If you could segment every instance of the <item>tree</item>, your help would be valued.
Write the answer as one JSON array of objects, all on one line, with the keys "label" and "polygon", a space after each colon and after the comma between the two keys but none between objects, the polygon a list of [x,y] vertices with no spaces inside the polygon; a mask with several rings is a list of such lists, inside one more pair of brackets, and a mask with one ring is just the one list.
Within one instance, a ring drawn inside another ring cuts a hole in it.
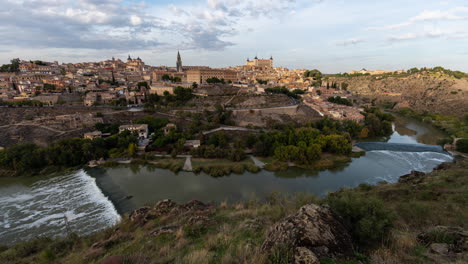
[{"label": "tree", "polygon": [[17,57],[16,59],[12,59],[10,62],[10,64],[5,64],[0,67],[0,72],[18,72],[19,70],[20,61]]},{"label": "tree", "polygon": [[56,90],[56,86],[54,84],[50,84],[46,83],[45,82],[43,90],[46,91],[52,91]]},{"label": "tree", "polygon": [[359,136],[361,138],[367,138],[369,135],[369,129],[366,127],[362,128],[362,129]]},{"label": "tree", "polygon": [[318,144],[311,144],[308,148],[307,146],[306,155],[309,162],[312,161],[320,159],[322,151],[321,146]]},{"label": "tree", "polygon": [[131,143],[128,145],[128,149],[127,151],[129,156],[133,157],[136,156],[137,147],[135,143]]},{"label": "tree", "polygon": [[168,74],[164,74],[162,77],[162,80],[165,81],[170,81],[171,79],[171,78]]},{"label": "tree", "polygon": [[148,83],[145,81],[141,81],[143,82],[138,82],[137,86],[138,90],[140,87],[146,87],[144,88],[148,89],[150,88]]},{"label": "tree", "polygon": [[456,144],[456,150],[464,153],[468,153],[468,138],[462,138],[464,139],[459,139]]}]

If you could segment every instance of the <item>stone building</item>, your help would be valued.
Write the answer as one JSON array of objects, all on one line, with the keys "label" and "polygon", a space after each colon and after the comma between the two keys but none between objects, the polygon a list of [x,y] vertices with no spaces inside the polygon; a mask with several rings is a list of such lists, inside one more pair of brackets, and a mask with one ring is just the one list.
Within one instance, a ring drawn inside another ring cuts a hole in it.
[{"label": "stone building", "polygon": [[246,66],[252,66],[266,68],[273,68],[273,59],[271,56],[270,59],[259,59],[257,58],[259,57],[255,56],[254,60],[250,60],[249,57],[246,62]]},{"label": "stone building", "polygon": [[219,79],[223,79],[227,82],[229,81],[233,82],[237,82],[238,80],[238,76],[236,71],[221,69],[196,69],[192,70],[189,70],[185,73],[187,73],[187,81],[188,83],[192,83],[194,82],[200,84],[206,83],[206,80],[214,77]]},{"label": "stone building", "polygon": [[139,72],[143,71],[145,65],[143,61],[138,57],[137,59],[132,59],[129,54],[126,64],[126,69],[132,71]]},{"label": "stone building", "polygon": [[127,125],[121,125],[119,128],[119,133],[123,133],[122,132],[127,130],[131,132],[137,132],[139,139],[147,139],[149,135],[148,125],[146,124],[131,124]]}]

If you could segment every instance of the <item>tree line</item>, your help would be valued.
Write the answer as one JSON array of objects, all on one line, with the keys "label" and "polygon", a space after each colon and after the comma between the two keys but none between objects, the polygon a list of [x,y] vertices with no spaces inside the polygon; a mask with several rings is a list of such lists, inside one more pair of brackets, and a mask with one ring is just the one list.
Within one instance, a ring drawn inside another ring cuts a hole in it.
[{"label": "tree line", "polygon": [[83,165],[92,160],[96,160],[102,158],[113,158],[125,156],[132,156],[136,154],[136,150],[137,136],[128,131],[105,138],[97,138],[92,140],[80,138],[74,138],[62,139],[55,142],[46,147],[40,147],[32,143],[23,143],[14,145],[0,151],[0,168],[15,171],[15,174],[20,175],[24,173],[37,173],[48,166],[61,167],[71,167]]}]

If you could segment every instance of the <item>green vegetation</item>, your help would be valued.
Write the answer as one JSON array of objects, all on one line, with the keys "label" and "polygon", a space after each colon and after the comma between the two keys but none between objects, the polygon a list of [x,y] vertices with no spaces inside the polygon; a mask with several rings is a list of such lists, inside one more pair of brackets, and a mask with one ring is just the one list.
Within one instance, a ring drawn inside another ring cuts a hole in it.
[{"label": "green vegetation", "polygon": [[422,68],[420,69],[416,68],[412,68],[407,71],[407,73],[411,74],[420,73],[437,73],[447,75],[454,78],[459,79],[463,78],[467,76],[466,73],[459,71],[454,71],[447,69],[444,68],[440,66],[436,66],[438,67],[430,68]]},{"label": "green vegetation", "polygon": [[225,84],[225,80],[223,79],[224,78],[220,79],[216,77],[212,77],[207,79],[206,78],[206,82],[210,84],[217,83]]},{"label": "green vegetation", "polygon": [[1,66],[0,67],[0,72],[17,72],[19,71],[19,67],[20,61],[17,57],[16,59],[12,59],[10,62],[10,64],[5,64]]},{"label": "green vegetation", "polygon": [[315,69],[314,70],[306,71],[305,70],[304,77],[309,78],[313,78],[312,86],[320,86],[322,83],[322,79],[323,75],[322,74],[319,70]]},{"label": "green vegetation", "polygon": [[51,84],[45,83],[43,89],[45,91],[54,91],[56,90],[56,86],[53,84]]},{"label": "green vegetation", "polygon": [[[467,77],[466,73],[459,71],[451,71],[453,70],[442,68],[444,67],[436,66],[438,67],[430,68],[425,67],[421,68],[417,68],[415,67],[410,69],[405,72],[401,72],[397,71],[380,74],[376,74],[372,76],[376,78],[399,77],[405,77],[414,74],[433,75],[431,76],[443,77],[443,76],[452,78],[459,79]],[[342,73],[327,75],[327,77],[353,77],[370,76],[370,73],[361,73],[356,73],[351,74],[347,73]]]},{"label": "green vegetation", "polygon": [[261,169],[254,165],[251,159],[245,159],[237,161],[228,160],[224,159],[206,159],[194,158],[192,160],[193,172],[196,173],[203,172],[208,174],[214,177],[220,177],[228,175],[232,173],[241,174],[247,171],[255,173]]},{"label": "green vegetation", "polygon": [[345,98],[339,97],[341,96],[337,96],[335,97],[330,97],[328,98],[328,102],[335,103],[335,104],[339,104],[343,105],[352,106],[352,102]]},{"label": "green vegetation", "polygon": [[388,113],[383,113],[379,108],[373,107],[371,108],[367,108],[364,113],[365,117],[365,125],[361,132],[360,137],[363,138],[369,137],[386,136],[390,135],[392,132],[392,127],[391,123],[394,121],[395,117]]},{"label": "green vegetation", "polygon": [[162,106],[167,107],[171,107],[183,105],[189,100],[193,98],[192,89],[190,88],[184,88],[179,86],[174,89],[174,94],[170,94],[169,92],[165,91],[163,96],[159,96],[158,94],[149,94],[144,107],[145,111],[149,112],[153,111]]},{"label": "green vegetation", "polygon": [[297,89],[296,89],[291,92],[290,90],[283,86],[276,86],[278,87],[270,88],[266,88],[265,91],[266,93],[277,94],[284,94],[290,97],[297,99],[299,99],[298,93],[299,94],[303,94],[304,92],[303,90]]},{"label": "green vegetation", "polygon": [[[281,219],[296,212],[301,206],[312,203],[326,205],[339,215],[350,231],[355,252],[353,255],[337,259],[320,259],[325,264],[392,263],[411,264],[436,263],[427,258],[430,243],[453,243],[456,238],[450,234],[431,229],[437,225],[467,228],[468,213],[465,209],[468,202],[466,195],[468,176],[468,161],[460,161],[447,169],[434,171],[420,179],[421,183],[412,183],[382,184],[377,186],[361,185],[353,189],[343,189],[322,199],[306,194],[298,194],[291,196],[284,196],[273,193],[264,200],[253,199],[243,202],[231,204],[224,202],[194,217],[190,214],[181,214],[176,210],[156,216],[141,224],[126,217],[116,226],[89,236],[79,237],[72,234],[67,237],[54,239],[40,238],[0,249],[0,259],[12,264],[29,263],[102,263],[103,259],[109,256],[123,256],[127,263],[133,263],[138,259],[150,259],[160,263],[289,263],[292,259],[291,245],[284,245],[274,249],[270,255],[260,249],[268,230]],[[425,241],[417,238],[422,231],[427,233]],[[460,256],[454,258],[452,263],[464,263]],[[156,233],[160,229],[169,231]]]},{"label": "green vegetation", "polygon": [[15,107],[32,106],[36,107],[40,107],[44,106],[44,103],[40,102],[42,101],[34,100],[30,100],[12,101],[4,101],[0,99],[0,106],[2,105],[6,106]]},{"label": "green vegetation", "polygon": [[124,156],[131,156],[135,153],[129,153],[134,148],[132,147],[137,141],[137,137],[128,131],[105,138],[98,138],[93,140],[78,138],[72,138],[59,140],[46,147],[41,148],[34,144],[28,143],[17,144],[0,151],[0,169],[7,171],[11,171],[17,176],[28,174],[35,174],[50,166],[60,168],[65,168],[83,165],[92,160],[109,157],[114,158]]},{"label": "green vegetation", "polygon": [[257,83],[266,85],[268,82],[267,80],[256,79],[256,81]]},{"label": "green vegetation", "polygon": [[448,116],[439,114],[423,113],[418,113],[410,109],[406,108],[407,109],[401,109],[397,111],[400,114],[407,116],[413,117],[423,121],[431,124],[440,129],[444,131],[448,134],[453,138],[463,138],[468,137],[468,114],[466,114],[461,118],[454,116]]},{"label": "green vegetation", "polygon": [[459,139],[456,144],[456,150],[464,153],[468,153],[468,138],[462,138],[464,139]]},{"label": "green vegetation", "polygon": [[165,81],[169,81],[175,83],[180,83],[182,81],[180,77],[174,76],[176,77],[173,77],[167,74],[165,74],[162,76],[162,80]]}]

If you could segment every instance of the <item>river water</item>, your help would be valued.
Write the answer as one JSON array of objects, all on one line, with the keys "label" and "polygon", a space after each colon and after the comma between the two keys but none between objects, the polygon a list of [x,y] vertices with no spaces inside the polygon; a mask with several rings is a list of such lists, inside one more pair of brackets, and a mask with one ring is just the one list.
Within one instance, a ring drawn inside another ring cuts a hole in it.
[{"label": "river water", "polygon": [[[384,141],[392,144],[382,144],[382,149],[367,151],[365,157],[353,158],[351,162],[330,170],[316,171],[292,168],[282,172],[274,172],[262,171],[255,174],[247,172],[241,175],[234,174],[226,177],[214,178],[202,173],[198,175],[188,172],[174,173],[168,170],[156,169],[147,167],[127,166],[112,168],[96,168],[76,171],[62,176],[21,179],[0,179],[0,244],[10,244],[38,236],[61,236],[70,231],[80,234],[87,234],[116,224],[120,219],[120,215],[142,206],[164,199],[172,199],[178,202],[185,202],[193,199],[197,199],[208,202],[235,201],[257,198],[261,199],[273,192],[288,193],[305,192],[323,196],[328,192],[337,190],[343,187],[354,187],[362,183],[375,184],[381,181],[396,182],[400,176],[414,170],[429,172],[440,163],[453,160],[451,156],[445,153],[429,151],[411,151],[413,144],[435,144],[438,138],[444,137],[443,133],[421,122],[408,118],[398,117],[395,123],[393,135],[385,139],[373,139],[373,141]],[[405,147],[398,149],[394,143],[403,143]]]}]

